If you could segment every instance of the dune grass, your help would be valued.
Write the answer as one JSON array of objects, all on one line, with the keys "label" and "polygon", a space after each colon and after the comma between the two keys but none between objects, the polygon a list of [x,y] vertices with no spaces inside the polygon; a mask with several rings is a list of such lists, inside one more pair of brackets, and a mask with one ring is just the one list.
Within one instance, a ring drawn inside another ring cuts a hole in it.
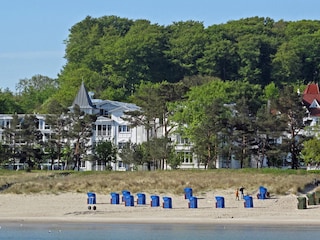
[{"label": "dune grass", "polygon": [[190,170],[168,171],[134,172],[112,172],[106,171],[100,172],[46,171],[34,171],[30,172],[20,171],[0,171],[0,194],[10,193],[21,194],[48,193],[57,194],[67,192],[85,193],[89,191],[104,194],[108,194],[112,192],[120,192],[123,190],[128,190],[133,193],[143,192],[153,194],[183,194],[184,188],[188,187],[192,188],[194,193],[199,195],[206,192],[215,191],[222,189],[235,189],[244,186],[248,194],[255,194],[260,186],[265,186],[270,193],[283,195],[291,193],[295,194],[315,189],[312,183],[314,179],[320,179],[320,172],[309,172],[302,170],[256,169],[217,169],[215,170]]}]

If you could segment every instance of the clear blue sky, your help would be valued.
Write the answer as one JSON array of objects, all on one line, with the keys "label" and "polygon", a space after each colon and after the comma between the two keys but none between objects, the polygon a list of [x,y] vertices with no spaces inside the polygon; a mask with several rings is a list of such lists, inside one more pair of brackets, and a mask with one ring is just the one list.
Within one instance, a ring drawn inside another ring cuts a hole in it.
[{"label": "clear blue sky", "polygon": [[174,22],[192,20],[203,22],[206,27],[215,24],[225,23],[230,20],[256,16],[263,17],[270,17],[275,20],[295,21],[304,19],[313,20],[320,20],[320,0],[270,0],[266,1],[256,0],[0,0],[0,89],[8,88],[15,93],[15,87],[20,79],[29,78],[37,74],[48,76],[55,79],[65,63],[64,56],[65,46],[62,42],[67,39],[71,27],[82,20],[87,16],[96,17],[114,15],[130,19],[145,19],[160,25],[168,25]]}]

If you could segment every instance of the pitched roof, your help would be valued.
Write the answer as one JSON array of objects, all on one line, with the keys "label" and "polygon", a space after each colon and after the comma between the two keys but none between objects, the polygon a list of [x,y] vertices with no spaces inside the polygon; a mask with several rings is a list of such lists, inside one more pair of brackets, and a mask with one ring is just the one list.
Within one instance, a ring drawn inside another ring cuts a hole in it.
[{"label": "pitched roof", "polygon": [[104,101],[97,102],[96,105],[97,108],[102,108],[100,107],[108,105],[108,110],[109,112],[116,111],[120,109],[123,111],[128,111],[141,110],[139,109],[141,108],[136,105],[135,104],[122,102],[109,100],[102,100]]},{"label": "pitched roof", "polygon": [[[318,84],[314,83],[309,83],[311,84],[308,84],[304,92],[303,93],[303,101],[304,105],[308,108],[309,111],[311,116],[320,116],[320,109],[312,107],[313,106],[316,104],[313,104],[316,100],[319,105],[320,101],[320,93]],[[310,106],[311,104],[312,104],[312,106]]]},{"label": "pitched roof", "polygon": [[318,84],[314,83],[310,83],[309,85],[308,83],[306,90],[305,88],[304,94],[319,94],[319,89]]},{"label": "pitched roof", "polygon": [[87,91],[85,87],[84,82],[82,82],[82,83],[76,97],[73,102],[72,106],[78,105],[81,108],[79,109],[83,109],[94,108],[94,107]]}]

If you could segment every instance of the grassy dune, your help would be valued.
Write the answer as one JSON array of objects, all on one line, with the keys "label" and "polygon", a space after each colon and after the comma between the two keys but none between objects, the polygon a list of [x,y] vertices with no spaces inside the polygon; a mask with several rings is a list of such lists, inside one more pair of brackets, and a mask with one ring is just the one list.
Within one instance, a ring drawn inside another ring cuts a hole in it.
[{"label": "grassy dune", "polygon": [[291,193],[295,194],[316,189],[312,183],[314,179],[320,179],[320,172],[309,172],[302,170],[254,169],[240,169],[236,170],[226,169],[219,169],[217,170],[195,170],[163,171],[141,172],[94,172],[34,171],[30,172],[20,171],[0,171],[0,193],[30,194],[35,193],[50,193],[57,194],[65,192],[70,192],[85,193],[89,191],[104,194],[108,194],[111,192],[120,192],[125,189],[132,193],[143,192],[153,194],[162,194],[166,193],[177,194],[183,194],[184,187],[192,187],[194,194],[200,194],[221,189],[235,189],[241,186],[245,186],[247,193],[254,193],[261,185],[267,188],[270,193],[283,195]]}]

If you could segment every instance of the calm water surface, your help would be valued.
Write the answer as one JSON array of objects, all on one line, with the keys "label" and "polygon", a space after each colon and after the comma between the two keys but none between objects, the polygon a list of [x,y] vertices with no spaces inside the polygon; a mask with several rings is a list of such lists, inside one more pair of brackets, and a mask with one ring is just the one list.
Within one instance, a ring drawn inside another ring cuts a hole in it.
[{"label": "calm water surface", "polygon": [[96,224],[91,223],[87,224],[22,224],[18,223],[2,224],[0,230],[0,239],[17,239],[22,240],[27,239],[40,240],[48,240],[52,239],[59,240],[75,239],[80,240],[88,240],[92,239],[96,240],[105,239],[116,240],[121,239],[136,240],[140,239],[161,240],[181,239],[186,240],[190,240],[199,239],[203,240],[210,239],[224,240],[228,239],[243,240],[257,239],[261,240],[278,239],[284,240],[317,239],[320,235],[320,227],[310,226],[267,226],[211,225],[173,224],[105,224],[100,223]]}]

